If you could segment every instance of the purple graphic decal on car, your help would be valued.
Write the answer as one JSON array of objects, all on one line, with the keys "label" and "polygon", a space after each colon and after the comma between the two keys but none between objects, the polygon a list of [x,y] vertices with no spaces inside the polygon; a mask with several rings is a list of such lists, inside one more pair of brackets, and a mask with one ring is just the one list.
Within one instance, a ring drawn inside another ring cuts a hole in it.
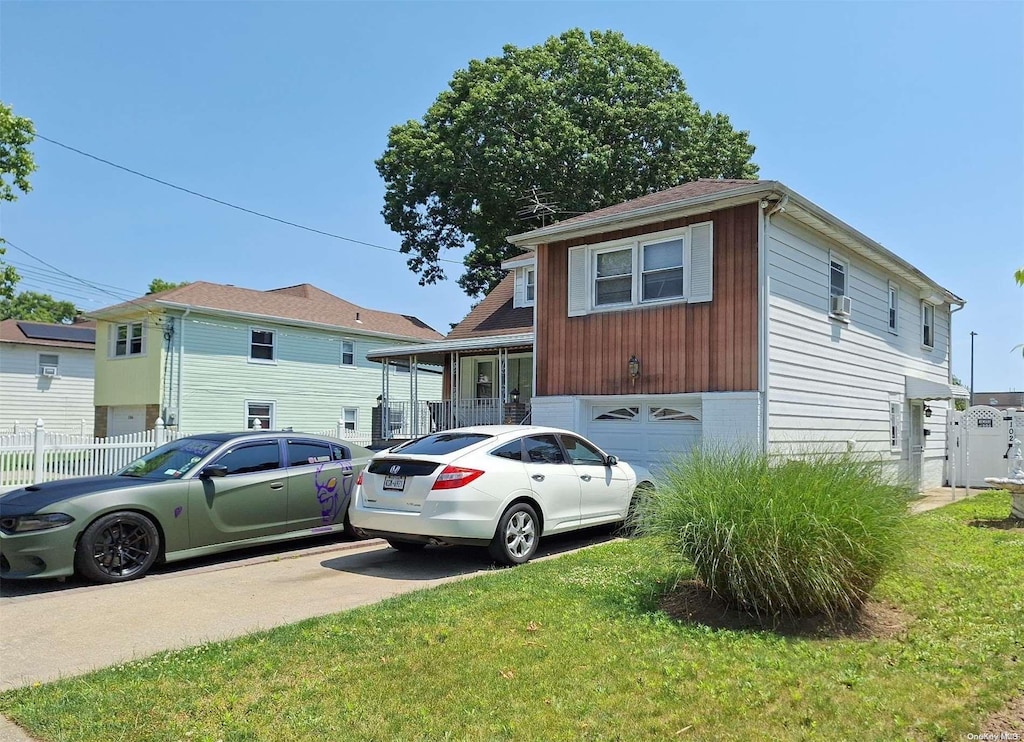
[{"label": "purple graphic decal on car", "polygon": [[[322,522],[326,525],[333,525],[341,510],[342,504],[351,493],[353,483],[351,474],[354,468],[351,461],[338,461],[339,468],[324,473],[325,463],[317,467],[314,479],[317,497],[321,507]],[[342,477],[341,492],[339,495],[338,478],[339,473]],[[325,481],[321,481],[323,477],[327,477]]]},{"label": "purple graphic decal on car", "polygon": [[181,506],[177,506],[174,510],[174,517],[177,518],[180,516],[183,511],[183,507]]}]

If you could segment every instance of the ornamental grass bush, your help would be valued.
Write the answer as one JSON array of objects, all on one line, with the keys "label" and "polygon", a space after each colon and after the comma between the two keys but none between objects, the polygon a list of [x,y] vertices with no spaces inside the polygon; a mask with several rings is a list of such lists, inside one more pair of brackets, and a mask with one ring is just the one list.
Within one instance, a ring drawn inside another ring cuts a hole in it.
[{"label": "ornamental grass bush", "polygon": [[818,453],[784,462],[756,452],[713,449],[696,452],[671,464],[656,488],[639,503],[636,526],[639,534],[655,536],[694,564],[696,575],[717,595],[735,607],[765,615],[824,615],[835,618],[857,611],[881,576],[896,565],[905,539],[910,488],[885,481],[878,465],[849,455]]}]

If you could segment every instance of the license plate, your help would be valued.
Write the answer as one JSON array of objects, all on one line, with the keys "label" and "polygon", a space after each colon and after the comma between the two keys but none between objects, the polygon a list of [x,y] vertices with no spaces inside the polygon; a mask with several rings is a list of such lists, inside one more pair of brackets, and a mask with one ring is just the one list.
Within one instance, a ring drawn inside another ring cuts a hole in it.
[{"label": "license plate", "polygon": [[387,475],[384,480],[383,487],[384,490],[395,490],[400,491],[404,490],[406,478],[405,476],[395,476]]}]

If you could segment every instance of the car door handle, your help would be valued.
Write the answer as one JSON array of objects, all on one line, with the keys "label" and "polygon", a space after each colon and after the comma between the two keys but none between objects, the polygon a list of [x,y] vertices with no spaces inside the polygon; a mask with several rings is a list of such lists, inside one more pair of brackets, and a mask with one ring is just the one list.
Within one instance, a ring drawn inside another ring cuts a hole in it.
[{"label": "car door handle", "polygon": [[282,489],[284,485],[282,482],[274,482],[269,485],[271,489],[276,490]]},{"label": "car door handle", "polygon": [[543,474],[533,474],[531,478],[537,481],[544,481],[545,478]]},{"label": "car door handle", "polygon": [[583,481],[587,482],[591,481],[592,477],[588,474],[585,474],[580,477]]}]

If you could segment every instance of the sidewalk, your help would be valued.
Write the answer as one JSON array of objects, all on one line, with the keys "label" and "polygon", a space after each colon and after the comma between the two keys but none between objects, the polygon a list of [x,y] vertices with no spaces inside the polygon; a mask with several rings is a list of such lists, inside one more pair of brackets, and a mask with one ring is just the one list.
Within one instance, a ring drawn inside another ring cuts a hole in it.
[{"label": "sidewalk", "polygon": [[[948,487],[937,487],[922,492],[921,497],[910,504],[910,510],[913,515],[935,509],[949,504],[962,501],[968,497],[967,491],[963,486],[955,489]],[[973,497],[983,490],[972,488],[969,496]]]}]

